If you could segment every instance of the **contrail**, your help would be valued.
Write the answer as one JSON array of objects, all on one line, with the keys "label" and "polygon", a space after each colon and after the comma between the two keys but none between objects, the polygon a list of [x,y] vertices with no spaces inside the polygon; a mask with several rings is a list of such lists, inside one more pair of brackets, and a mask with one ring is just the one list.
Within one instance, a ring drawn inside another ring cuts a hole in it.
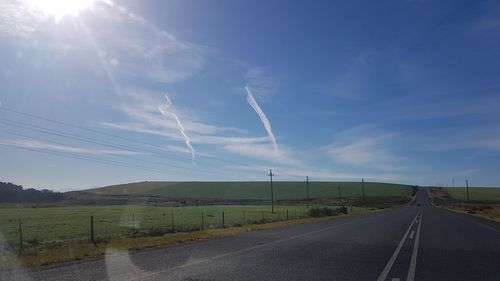
[{"label": "contrail", "polygon": [[181,133],[185,139],[186,146],[190,149],[192,155],[192,159],[194,162],[195,158],[195,150],[191,143],[190,139],[185,132],[185,130],[180,120],[177,115],[173,112],[168,110],[172,105],[172,103],[169,97],[165,93],[166,103],[167,104],[159,106],[159,108],[158,108],[162,115],[166,116],[164,117],[169,117],[169,116],[173,117],[176,121],[178,126]]},{"label": "contrail", "polygon": [[262,110],[254,98],[248,86],[244,86],[247,94],[247,100],[248,102],[258,115],[266,130],[273,144],[274,149],[276,154],[279,155],[279,151],[276,139],[272,131],[272,128],[270,123],[264,112]]}]

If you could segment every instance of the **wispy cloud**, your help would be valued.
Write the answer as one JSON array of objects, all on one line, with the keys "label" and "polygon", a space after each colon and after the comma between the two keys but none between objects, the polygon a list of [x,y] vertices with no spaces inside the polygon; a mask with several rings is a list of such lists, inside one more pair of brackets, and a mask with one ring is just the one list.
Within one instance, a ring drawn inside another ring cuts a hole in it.
[{"label": "wispy cloud", "polygon": [[[113,71],[121,76],[160,82],[165,83],[175,83],[186,79],[201,70],[205,62],[203,54],[203,48],[187,41],[180,40],[170,33],[157,27],[145,19],[129,12],[125,8],[115,5],[111,6],[101,5],[102,10],[94,13],[102,16],[97,20],[93,19],[84,22],[97,46],[105,55],[109,63],[118,63],[119,67],[112,67]],[[122,39],[116,41],[117,36]],[[115,26],[122,27],[117,30]]]},{"label": "wispy cloud", "polygon": [[186,145],[189,149],[191,152],[193,162],[195,159],[196,152],[194,148],[191,143],[190,139],[186,133],[184,128],[179,118],[175,112],[171,110],[172,104],[172,103],[169,97],[165,94],[166,103],[165,104],[158,107],[159,111],[166,117],[170,117],[174,118],[179,128],[180,132],[184,138],[185,140]]},{"label": "wispy cloud", "polygon": [[[288,180],[299,181],[304,180],[307,175],[312,181],[333,181],[331,180],[340,181],[359,181],[363,178],[370,181],[380,181],[393,182],[405,179],[405,177],[399,173],[383,172],[372,173],[332,171],[327,169],[304,166],[288,166],[278,165],[273,168],[277,180]],[[260,177],[269,170],[269,167],[264,165],[254,165],[244,166],[235,165],[226,168],[236,169],[244,171],[253,172]],[[254,177],[249,179],[255,179]]]},{"label": "wispy cloud", "polygon": [[322,148],[334,161],[360,167],[373,168],[383,171],[402,171],[406,169],[403,164],[406,160],[405,158],[396,153],[391,150],[391,144],[395,137],[395,134],[373,131],[373,127],[367,126],[360,126],[345,131],[339,134],[338,140]]},{"label": "wispy cloud", "polygon": [[88,64],[88,67],[95,68],[95,58],[100,61],[106,72],[110,72],[119,84],[124,84],[133,79],[153,81],[164,83],[175,83],[186,79],[201,70],[205,62],[203,47],[177,38],[172,34],[159,28],[145,19],[130,12],[124,7],[110,1],[95,1],[91,9],[79,15],[78,20],[70,17],[61,19],[56,23],[53,18],[44,15],[29,7],[25,1],[15,0],[0,1],[0,36],[16,37],[26,39],[26,46],[32,46],[29,41],[37,41],[37,48],[43,48],[48,52],[53,51],[55,57],[62,57],[69,50],[85,58],[80,61],[81,64]]},{"label": "wispy cloud", "polygon": [[500,124],[482,124],[480,125],[472,126],[465,128],[461,126],[451,126],[447,128],[436,131],[419,132],[419,142],[415,146],[423,150],[430,151],[447,151],[469,149],[474,149],[486,151],[500,151]]},{"label": "wispy cloud", "polygon": [[66,145],[52,143],[43,141],[35,140],[19,139],[14,140],[0,140],[0,144],[25,148],[32,149],[39,149],[46,150],[63,152],[67,153],[88,154],[95,154],[118,155],[133,155],[142,154],[139,152],[120,150],[105,150],[92,148],[88,148]]},{"label": "wispy cloud", "polygon": [[276,139],[273,133],[271,125],[267,117],[254,98],[248,86],[247,87],[246,85],[245,90],[247,94],[247,100],[250,105],[258,115],[265,128],[272,143],[273,144],[274,152],[278,157],[280,153]]},{"label": "wispy cloud", "polygon": [[[182,122],[182,127],[186,134],[189,134],[190,143],[204,146],[209,145],[216,149],[220,149],[225,152],[246,156],[266,161],[278,161],[291,162],[292,158],[289,152],[285,152],[277,158],[269,136],[249,136],[248,134],[240,135],[243,130],[238,128],[226,127],[222,127],[193,120],[192,114],[185,114],[182,109],[176,107],[168,110],[174,112]],[[158,111],[158,105],[160,101],[157,97],[159,94],[155,92],[149,92],[144,89],[133,89],[129,91],[124,91],[129,99],[122,105],[117,108],[132,120],[128,122],[101,122],[100,124],[106,127],[162,137],[164,140],[173,142],[186,141],[186,138],[178,133],[179,129],[179,125],[175,119],[169,113],[165,112],[169,118],[165,119]],[[204,152],[199,149],[195,152],[198,154]],[[254,148],[253,154],[250,152],[249,148]],[[174,152],[182,152],[178,150]]]},{"label": "wispy cloud", "polygon": [[284,146],[280,147],[280,151],[279,156],[276,156],[274,147],[270,144],[266,143],[232,143],[224,145],[224,149],[231,152],[248,157],[256,159],[264,160],[276,163],[292,165],[297,165],[299,162],[293,155],[292,151]]}]

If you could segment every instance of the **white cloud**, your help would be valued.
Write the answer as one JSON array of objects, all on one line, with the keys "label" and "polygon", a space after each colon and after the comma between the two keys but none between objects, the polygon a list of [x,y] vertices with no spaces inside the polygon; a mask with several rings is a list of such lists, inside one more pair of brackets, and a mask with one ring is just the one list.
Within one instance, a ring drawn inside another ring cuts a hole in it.
[{"label": "white cloud", "polygon": [[[268,143],[273,140],[268,136],[230,135],[241,133],[242,129],[236,128],[221,127],[193,120],[192,114],[185,114],[184,110],[176,106],[169,109],[182,119],[182,124],[185,131],[189,133],[190,140],[193,144],[214,146],[214,149],[221,149],[226,152],[247,156],[267,161],[279,161],[290,163],[294,161],[291,156],[291,152],[285,149],[282,155],[277,156],[274,149],[273,145]],[[178,133],[179,127],[174,118],[165,119],[158,111],[158,106],[163,102],[157,97],[159,93],[142,89],[132,89],[124,91],[127,97],[124,104],[119,106],[118,110],[124,113],[130,118],[130,122],[101,122],[100,124],[106,127],[163,137],[166,142],[172,141],[173,142],[183,141],[186,139]],[[174,152],[182,152],[178,150]]]},{"label": "white cloud", "polygon": [[379,132],[379,133],[373,131],[374,128],[369,126],[361,126],[342,132],[339,136],[338,140],[326,146],[322,149],[336,162],[362,167],[374,168],[383,171],[402,171],[407,169],[404,166],[405,158],[397,155],[391,148],[395,135],[393,134]]},{"label": "white cloud", "polygon": [[457,127],[450,127],[437,131],[419,132],[419,142],[415,145],[423,150],[432,151],[446,151],[464,149],[477,149],[489,151],[500,151],[500,124],[482,124],[480,125],[472,126],[465,128],[463,126]]},{"label": "white cloud", "polygon": [[[364,173],[333,171],[326,169],[303,166],[294,166],[274,165],[272,168],[277,180],[284,180],[305,181],[305,177],[309,175],[310,181],[359,181],[363,178],[368,181],[378,181],[393,182],[403,180],[406,178],[402,175],[397,173],[386,172],[370,173]],[[229,169],[236,169],[255,173],[260,179],[263,174],[268,172],[270,167],[263,165],[251,165],[247,166],[235,165],[226,168]]]},{"label": "white cloud", "polygon": [[247,100],[248,102],[257,114],[259,117],[264,126],[273,145],[275,155],[279,157],[280,152],[278,146],[275,136],[274,136],[270,122],[265,114],[259,105],[254,98],[248,86],[247,87],[246,85],[245,90],[247,94]]},{"label": "white cloud", "polygon": [[231,143],[223,146],[224,149],[231,152],[248,157],[263,160],[265,160],[277,163],[293,165],[298,164],[298,160],[294,159],[292,155],[292,151],[284,147],[281,148],[279,156],[276,156],[274,148],[272,145],[265,143]]},{"label": "white cloud", "polygon": [[166,104],[160,105],[158,108],[162,115],[168,118],[174,118],[183,137],[184,137],[186,145],[189,149],[191,152],[193,162],[195,159],[196,152],[194,148],[191,143],[191,141],[188,135],[186,134],[185,129],[180,120],[178,116],[173,110],[173,105],[170,99],[167,94],[165,94],[166,102]]},{"label": "white cloud", "polygon": [[0,144],[11,146],[22,147],[20,148],[38,149],[63,152],[67,153],[90,154],[96,154],[119,155],[133,155],[142,154],[139,152],[119,150],[104,150],[100,149],[88,148],[66,145],[59,144],[36,140],[18,139],[16,140],[0,140]]}]

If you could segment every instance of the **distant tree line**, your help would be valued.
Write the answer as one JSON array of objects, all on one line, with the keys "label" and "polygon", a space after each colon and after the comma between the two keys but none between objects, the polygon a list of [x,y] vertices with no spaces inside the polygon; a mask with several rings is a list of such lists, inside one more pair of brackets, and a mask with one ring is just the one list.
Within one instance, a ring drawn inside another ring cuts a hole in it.
[{"label": "distant tree line", "polygon": [[53,191],[46,189],[40,190],[32,189],[34,188],[25,189],[24,190],[22,186],[13,184],[8,182],[0,182],[0,202],[19,203],[51,202],[63,200],[66,196],[62,193]]}]

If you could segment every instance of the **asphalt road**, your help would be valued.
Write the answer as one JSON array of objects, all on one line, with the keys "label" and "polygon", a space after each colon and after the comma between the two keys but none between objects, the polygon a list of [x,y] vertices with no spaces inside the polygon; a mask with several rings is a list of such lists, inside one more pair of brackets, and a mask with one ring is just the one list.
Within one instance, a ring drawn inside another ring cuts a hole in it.
[{"label": "asphalt road", "polygon": [[344,217],[331,220],[243,234],[236,236],[195,242],[131,253],[110,251],[103,259],[88,261],[34,271],[20,271],[0,273],[1,280],[193,280],[391,280],[500,280],[500,224],[432,207],[424,190],[420,190],[417,199],[421,206],[408,206],[357,217]]}]

